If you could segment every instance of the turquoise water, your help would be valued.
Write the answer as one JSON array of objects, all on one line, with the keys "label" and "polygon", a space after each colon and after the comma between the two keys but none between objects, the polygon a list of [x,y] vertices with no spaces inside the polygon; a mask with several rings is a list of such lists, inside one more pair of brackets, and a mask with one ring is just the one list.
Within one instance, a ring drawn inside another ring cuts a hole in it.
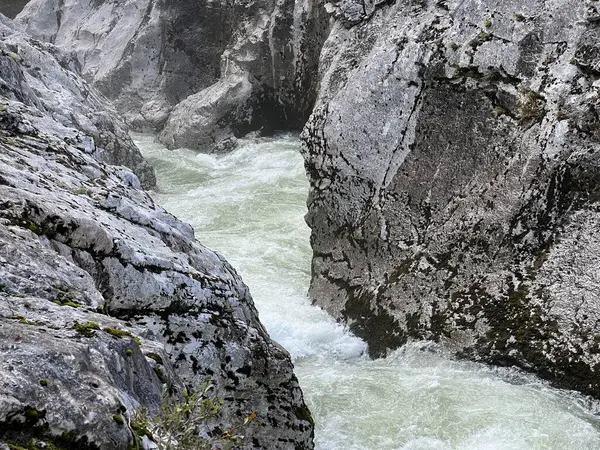
[{"label": "turquoise water", "polygon": [[250,288],[262,320],[272,337],[288,349],[294,360],[297,374],[316,422],[316,445],[320,450],[600,450],[600,422],[594,414],[598,406],[579,395],[550,388],[535,378],[510,369],[496,369],[472,363],[448,360],[426,344],[411,344],[385,360],[369,360],[364,355],[365,343],[348,333],[321,310],[312,306],[306,297],[310,275],[309,231],[303,220],[308,187],[296,136],[283,136],[277,139],[248,141],[233,153],[219,157],[194,153],[184,149],[169,152],[151,136],[135,134],[133,138],[157,171],[158,191],[152,196],[168,210],[194,227],[199,241],[222,254],[236,267]]}]

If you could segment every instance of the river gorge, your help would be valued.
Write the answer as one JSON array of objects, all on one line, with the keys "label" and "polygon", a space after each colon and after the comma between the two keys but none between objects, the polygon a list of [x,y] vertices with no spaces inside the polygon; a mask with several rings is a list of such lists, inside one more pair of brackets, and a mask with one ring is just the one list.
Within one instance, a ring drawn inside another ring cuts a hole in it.
[{"label": "river gorge", "polygon": [[0,450],[81,450],[348,449],[457,450],[600,449],[600,69],[600,6],[593,0],[69,0],[5,0],[0,9]]},{"label": "river gorge", "polygon": [[225,156],[205,155],[183,149],[169,152],[151,135],[134,134],[134,140],[146,158],[156,168],[158,187],[152,197],[172,213],[193,225],[200,240],[221,252],[237,268],[250,289],[263,322],[272,337],[286,348],[292,356],[302,389],[315,420],[316,449],[327,450],[530,450],[556,449],[585,450],[600,447],[600,404],[572,392],[557,390],[515,369],[494,369],[484,365],[449,360],[435,344],[412,343],[384,359],[371,360],[366,355],[366,345],[338,324],[324,312],[311,304],[306,295],[310,280],[310,259],[309,230],[304,221],[308,188],[297,136],[243,142],[241,148]]}]

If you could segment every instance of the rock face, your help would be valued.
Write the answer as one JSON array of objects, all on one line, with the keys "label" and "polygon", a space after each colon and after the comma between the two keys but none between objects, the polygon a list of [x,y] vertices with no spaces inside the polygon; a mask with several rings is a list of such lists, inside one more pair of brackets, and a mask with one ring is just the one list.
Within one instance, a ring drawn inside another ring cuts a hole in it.
[{"label": "rock face", "polygon": [[[594,0],[431,0],[394,2],[383,0],[338,0],[322,5],[310,0],[246,0],[241,3],[143,0],[66,1],[33,0],[18,19],[36,37],[72,50],[75,61],[90,80],[112,99],[134,127],[161,129],[160,139],[171,147],[185,146],[206,151],[223,151],[235,146],[235,137],[263,128],[300,126],[317,96],[316,105],[303,133],[306,164],[312,187],[308,215],[314,251],[311,297],[368,342],[373,356],[381,356],[411,339],[431,339],[442,343],[455,354],[497,364],[514,364],[568,387],[600,397],[600,302],[600,245],[596,237],[600,227],[600,132],[600,9]],[[93,243],[81,241],[79,204],[68,196],[77,226],[45,224],[53,213],[40,206],[24,215],[26,227],[42,230],[51,248],[90,275],[111,316],[128,320],[135,334],[137,325],[164,351],[185,382],[218,372],[236,386],[232,400],[243,408],[278,386],[293,394],[269,423],[285,422],[283,448],[301,432],[305,443],[311,430],[287,358],[270,341],[256,320],[248,295],[226,263],[194,244],[189,233],[174,225],[185,241],[161,237],[165,226],[147,211],[126,215],[148,200],[125,201],[123,212],[101,194],[96,215],[106,222],[107,211],[147,231],[123,231],[122,225],[108,225]],[[202,346],[192,330],[202,326],[217,333],[223,316],[237,345]],[[10,97],[39,108],[39,94],[12,88],[29,69],[8,79]],[[265,353],[278,362],[275,369],[248,365],[252,355]],[[246,383],[246,372],[282,376],[274,384]],[[16,227],[23,207],[12,205],[6,226]],[[165,243],[148,257],[138,249],[156,246],[145,233]],[[266,445],[266,434],[256,430],[257,445]],[[200,360],[209,362],[210,372],[198,369]],[[320,50],[318,80],[313,76]],[[136,288],[142,275],[145,289]],[[195,270],[211,276],[194,277]]]},{"label": "rock face", "polygon": [[22,11],[22,10],[29,0],[4,0],[0,5],[0,14],[4,14],[6,16],[10,18],[14,18],[18,13]]},{"label": "rock face", "polygon": [[[271,340],[261,324],[247,288],[224,258],[196,243],[192,229],[158,207],[140,187],[139,179],[126,167],[106,165],[104,153],[94,143],[94,131],[116,147],[130,149],[130,140],[125,138],[95,91],[67,69],[68,61],[54,46],[31,41],[4,23],[1,28],[0,145],[0,443],[26,443],[32,437],[70,449],[124,449],[133,444],[135,411],[143,406],[155,415],[167,393],[182,393],[186,387],[198,391],[207,379],[214,385],[213,395],[225,402],[220,416],[202,430],[207,433],[242,425],[245,417],[256,411],[258,417],[240,431],[246,436],[241,448],[312,449],[312,420],[303,400],[288,353]],[[80,103],[76,92],[87,92],[87,100]],[[52,106],[51,94],[59,104]]]},{"label": "rock face", "polygon": [[30,39],[21,32],[6,18],[0,15],[0,95],[36,108],[44,115],[52,117],[53,121],[46,121],[48,126],[62,128],[75,128],[91,138],[88,144],[96,158],[109,164],[124,165],[133,169],[144,187],[151,187],[155,185],[155,178],[153,170],[147,163],[129,137],[127,127],[118,119],[115,111],[98,92],[86,85],[82,79],[75,74],[77,63],[73,58],[61,52],[54,46]]},{"label": "rock face", "polygon": [[441,342],[457,354],[498,364],[515,364],[563,385],[600,397],[600,324],[600,243],[597,236],[600,229],[600,135],[598,127],[600,108],[600,12],[596,1],[486,0],[375,2],[344,0],[327,6],[335,22],[321,55],[319,96],[316,107],[303,132],[307,169],[311,182],[308,221],[312,229],[313,261],[312,298],[369,343],[372,356],[381,356],[411,339],[429,339]]},{"label": "rock face", "polygon": [[131,125],[139,129],[150,128],[162,132],[160,138],[170,148],[184,146],[209,152],[221,151],[235,146],[235,138],[257,130],[267,132],[273,128],[300,128],[308,118],[315,96],[315,76],[319,52],[326,35],[326,13],[322,5],[312,0],[275,0],[213,1],[115,0],[93,1],[67,0],[58,3],[53,0],[32,0],[17,19],[36,38],[53,43],[62,48],[73,51],[85,77],[109,97]]}]

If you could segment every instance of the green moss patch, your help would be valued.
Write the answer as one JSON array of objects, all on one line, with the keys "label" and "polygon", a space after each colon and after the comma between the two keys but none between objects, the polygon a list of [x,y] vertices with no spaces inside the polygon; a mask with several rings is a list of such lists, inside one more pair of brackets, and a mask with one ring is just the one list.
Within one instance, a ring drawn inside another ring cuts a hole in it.
[{"label": "green moss patch", "polygon": [[86,337],[90,337],[94,336],[97,330],[101,330],[98,324],[93,322],[86,322],[85,324],[81,324],[77,322],[76,321],[72,329],[74,329],[79,333],[85,336]]},{"label": "green moss patch", "polygon": [[157,353],[148,353],[144,356],[153,360],[158,364],[161,364],[162,366],[163,362],[162,357]]},{"label": "green moss patch", "polygon": [[139,337],[135,336],[130,332],[126,330],[123,330],[111,327],[105,327],[104,326],[103,331],[109,334],[114,337],[119,338],[129,337],[133,339],[136,344],[141,345],[141,340]]}]

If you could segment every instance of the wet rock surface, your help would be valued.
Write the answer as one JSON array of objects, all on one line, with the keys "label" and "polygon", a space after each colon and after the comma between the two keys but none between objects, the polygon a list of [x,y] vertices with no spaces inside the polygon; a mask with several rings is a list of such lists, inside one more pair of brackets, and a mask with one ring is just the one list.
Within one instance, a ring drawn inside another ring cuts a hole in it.
[{"label": "wet rock surface", "polygon": [[193,230],[154,204],[131,169],[106,163],[130,164],[143,176],[146,164],[102,96],[68,69],[75,63],[50,44],[29,39],[7,22],[0,23],[0,276],[0,443],[24,443],[33,437],[63,448],[92,449],[124,449],[133,443],[132,415],[142,406],[156,415],[168,393],[181,394],[187,388],[199,391],[207,379],[215,386],[211,394],[225,402],[220,415],[203,433],[238,427],[255,411],[257,418],[243,428],[243,448],[312,448],[312,420],[305,405],[288,353],[270,339],[260,322],[250,294],[235,270],[220,256],[195,241]]},{"label": "wet rock surface", "polygon": [[484,0],[375,3],[347,0],[327,4],[335,23],[321,54],[319,100],[303,134],[304,152],[311,184],[308,215],[314,252],[311,297],[368,342],[372,356],[383,356],[412,338],[440,341],[456,354],[501,365],[518,365],[564,386],[600,397],[600,385],[595,374],[600,364],[599,327],[598,193],[600,145],[597,132],[600,77],[598,70],[598,7],[594,1],[526,2]]},{"label": "wet rock surface", "polygon": [[247,0],[239,2],[221,0],[213,2],[144,0],[86,2],[67,0],[58,4],[52,0],[32,0],[17,19],[35,37],[73,52],[85,77],[109,98],[134,128],[162,131],[160,138],[170,148],[187,147],[207,152],[225,151],[234,146],[236,138],[257,130],[267,134],[273,129],[300,128],[308,117],[316,94],[315,76],[320,48],[326,36],[327,16],[322,4],[312,1]]}]

